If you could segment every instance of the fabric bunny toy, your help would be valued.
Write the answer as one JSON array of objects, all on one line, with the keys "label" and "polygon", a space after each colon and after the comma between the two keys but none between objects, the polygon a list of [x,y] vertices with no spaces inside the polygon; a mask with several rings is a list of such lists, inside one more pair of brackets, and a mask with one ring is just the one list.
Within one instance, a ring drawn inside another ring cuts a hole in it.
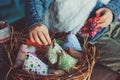
[{"label": "fabric bunny toy", "polygon": [[75,50],[80,51],[82,50],[81,46],[76,36],[74,36],[76,35],[71,32],[69,32],[68,36],[67,34],[67,39],[65,41],[62,46],[63,49],[65,50],[69,47]]},{"label": "fabric bunny toy", "polygon": [[25,60],[27,54],[32,54],[36,56],[35,53],[36,49],[32,46],[28,47],[27,45],[23,44],[22,44],[18,53],[14,67],[14,68],[18,68],[22,66]]},{"label": "fabric bunny toy", "polygon": [[63,53],[61,53],[59,58],[58,65],[59,68],[68,72],[73,68],[74,68],[78,61],[78,60],[72,57],[68,54],[63,51],[61,52]]},{"label": "fabric bunny toy", "polygon": [[25,61],[23,65],[23,69],[27,71],[31,72],[35,74],[46,75],[48,75],[48,66],[35,56],[31,54],[27,54],[25,60]]},{"label": "fabric bunny toy", "polygon": [[78,60],[72,57],[63,50],[62,47],[57,44],[55,40],[54,39],[50,46],[47,53],[47,57],[51,64],[59,63],[58,64],[58,68],[62,69],[63,70],[68,71],[74,67],[78,61]]},{"label": "fabric bunny toy", "polygon": [[48,66],[44,63],[38,58],[37,59],[36,53],[35,55],[36,50],[34,46],[28,46],[24,44],[20,47],[20,49],[18,53],[17,58],[15,63],[14,68],[17,68],[21,66],[22,67],[23,65],[23,70],[25,70],[34,74],[47,75],[48,71]]},{"label": "fabric bunny toy", "polygon": [[55,41],[54,39],[50,46],[48,50],[47,55],[46,55],[51,64],[53,64],[57,63],[58,59],[58,53],[61,53],[61,50],[64,50],[56,43],[56,39]]}]

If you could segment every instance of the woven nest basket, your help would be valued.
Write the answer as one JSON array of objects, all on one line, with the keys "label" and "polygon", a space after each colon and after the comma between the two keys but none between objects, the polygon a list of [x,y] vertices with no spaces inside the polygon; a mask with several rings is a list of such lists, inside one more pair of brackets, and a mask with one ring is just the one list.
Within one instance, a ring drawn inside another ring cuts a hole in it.
[{"label": "woven nest basket", "polygon": [[[25,71],[21,69],[17,69],[17,70],[13,68],[14,63],[16,59],[17,54],[19,50],[19,46],[23,43],[24,43],[27,38],[28,38],[28,34],[24,31],[26,30],[21,30],[24,32],[21,32],[15,31],[13,27],[11,27],[11,34],[10,41],[4,44],[3,43],[0,49],[0,55],[1,53],[0,58],[2,59],[0,59],[2,63],[0,63],[0,68],[2,72],[2,75],[1,80],[3,79],[4,80],[4,79],[9,80],[90,80],[90,77],[94,66],[99,56],[99,54],[95,46],[96,45],[94,45],[86,40],[80,37],[80,35],[77,36],[77,37],[80,42],[82,46],[81,58],[75,68],[69,72],[67,72],[63,75],[62,76],[56,75],[51,75],[45,76],[32,74]],[[67,33],[61,32],[50,32],[50,34],[52,39],[56,38],[54,39],[59,39],[64,41],[66,37]],[[40,60],[42,56],[38,53],[44,53],[45,49],[43,48],[42,50],[38,50],[37,52],[38,54],[38,58],[40,58]]]}]

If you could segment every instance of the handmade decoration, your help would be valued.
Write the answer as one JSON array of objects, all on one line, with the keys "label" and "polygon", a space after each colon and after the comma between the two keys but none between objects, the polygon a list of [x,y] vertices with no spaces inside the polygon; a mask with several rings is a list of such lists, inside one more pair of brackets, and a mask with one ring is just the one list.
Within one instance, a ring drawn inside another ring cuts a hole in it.
[{"label": "handmade decoration", "polygon": [[67,34],[67,39],[65,41],[62,46],[63,49],[65,50],[69,47],[74,49],[75,50],[81,51],[82,49],[80,44],[76,36],[74,36],[76,35],[71,32],[69,32],[68,36]]},{"label": "handmade decoration", "polygon": [[78,60],[74,58],[62,51],[62,53],[61,53],[59,58],[58,67],[68,72],[70,71],[70,69],[74,68],[78,61]]},{"label": "handmade decoration", "polygon": [[94,38],[98,32],[102,29],[101,26],[97,27],[95,26],[97,26],[97,22],[100,18],[100,14],[97,14],[96,17],[90,18],[86,21],[84,26],[82,26],[84,27],[80,29],[80,33],[82,36],[86,36],[91,39],[92,38]]},{"label": "handmade decoration", "polygon": [[78,60],[72,57],[65,52],[62,48],[62,47],[57,44],[55,40],[54,39],[50,46],[47,53],[47,57],[51,64],[54,64],[58,62],[58,67],[63,70],[69,71],[72,67],[74,67],[78,61]]},{"label": "handmade decoration", "polygon": [[8,22],[2,21],[0,21],[0,34],[3,34],[1,35],[0,36],[0,44],[4,43],[8,41],[9,41],[10,37],[10,26],[6,23]]},{"label": "handmade decoration", "polygon": [[47,57],[51,64],[53,64],[57,63],[58,59],[58,53],[61,53],[61,50],[63,50],[56,42],[56,40],[54,39],[49,48],[47,53]]},{"label": "handmade decoration", "polygon": [[27,54],[31,54],[37,56],[35,54],[36,50],[35,47],[31,46],[28,47],[27,45],[23,44],[22,44],[18,53],[14,67],[15,68],[23,67],[22,66],[25,60]]},{"label": "handmade decoration", "polygon": [[48,66],[39,59],[37,58],[36,53],[35,55],[36,50],[34,46],[28,46],[24,44],[22,44],[18,53],[17,58],[15,63],[14,68],[18,68],[23,66],[24,71],[25,70],[36,74],[47,75],[48,67]]},{"label": "handmade decoration", "polygon": [[30,72],[34,74],[47,75],[48,75],[48,66],[35,56],[31,54],[27,54],[25,60],[23,67],[23,69]]}]

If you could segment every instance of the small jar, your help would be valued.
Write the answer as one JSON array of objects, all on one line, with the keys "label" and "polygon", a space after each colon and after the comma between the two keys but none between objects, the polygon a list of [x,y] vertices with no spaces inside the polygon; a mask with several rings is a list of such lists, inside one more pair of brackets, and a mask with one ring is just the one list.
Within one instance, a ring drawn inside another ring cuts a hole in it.
[{"label": "small jar", "polygon": [[0,44],[2,44],[8,42],[10,39],[10,25],[8,25],[6,21],[0,21]]}]

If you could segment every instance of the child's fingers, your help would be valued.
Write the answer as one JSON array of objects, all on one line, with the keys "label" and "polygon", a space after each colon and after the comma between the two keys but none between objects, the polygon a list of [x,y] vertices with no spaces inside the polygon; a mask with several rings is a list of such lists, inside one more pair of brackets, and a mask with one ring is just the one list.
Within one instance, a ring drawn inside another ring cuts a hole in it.
[{"label": "child's fingers", "polygon": [[39,38],[37,34],[33,34],[33,37],[36,42],[41,45],[42,45],[42,43]]},{"label": "child's fingers", "polygon": [[106,23],[105,24],[106,20],[107,19],[102,19],[98,21],[97,22],[97,26],[95,27],[104,27]]},{"label": "child's fingers", "polygon": [[48,45],[48,43],[43,33],[42,32],[38,32],[38,36],[40,40],[41,40],[44,45]]},{"label": "child's fingers", "polygon": [[48,30],[46,26],[45,25],[41,25],[40,28],[41,33],[42,32],[41,36],[40,35],[38,36],[41,37],[42,36],[43,37],[45,37],[43,39],[41,38],[42,40],[45,44],[46,45],[50,44],[51,42],[51,38],[50,38]]},{"label": "child's fingers", "polygon": [[30,40],[33,42],[35,42],[34,37],[33,39],[33,34],[31,33],[28,35],[30,36]]},{"label": "child's fingers", "polygon": [[107,27],[111,22],[112,21],[108,18],[110,17],[105,17],[101,19],[96,23],[100,26],[103,27]]},{"label": "child's fingers", "polygon": [[47,42],[48,40],[48,44],[52,43],[51,42],[51,39],[49,35],[49,33],[43,35],[47,36],[46,37]]},{"label": "child's fingers", "polygon": [[112,22],[113,18],[113,15],[110,9],[106,8],[101,8],[97,10],[96,13],[97,15],[99,13],[101,15],[99,20],[97,22],[97,26],[95,27],[105,27],[110,26],[108,25]]},{"label": "child's fingers", "polygon": [[96,27],[107,27],[109,25],[105,22],[101,22],[103,23],[99,23]]},{"label": "child's fingers", "polygon": [[105,15],[101,17],[100,18],[97,22],[98,23],[105,22],[108,18],[109,17]]},{"label": "child's fingers", "polygon": [[104,12],[104,8],[101,8],[97,10],[96,13],[97,14],[102,14],[100,13]]},{"label": "child's fingers", "polygon": [[109,13],[105,12],[104,14],[100,16],[100,19],[96,22],[100,23],[98,22],[103,22],[109,19],[110,15],[109,17]]}]

